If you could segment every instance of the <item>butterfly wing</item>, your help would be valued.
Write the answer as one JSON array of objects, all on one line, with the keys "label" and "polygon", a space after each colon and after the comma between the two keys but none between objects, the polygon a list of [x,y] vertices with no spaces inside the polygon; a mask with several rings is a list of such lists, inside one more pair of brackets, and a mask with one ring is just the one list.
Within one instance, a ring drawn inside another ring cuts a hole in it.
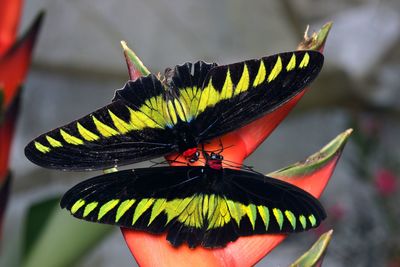
[{"label": "butterfly wing", "polygon": [[317,199],[307,192],[286,182],[259,174],[250,172],[229,169],[225,169],[224,179],[226,185],[224,194],[227,201],[234,200],[229,206],[230,214],[236,223],[233,227],[239,236],[244,236],[267,233],[287,233],[304,231],[318,226],[322,220],[326,219],[326,214],[321,204]]},{"label": "butterfly wing", "polygon": [[241,127],[279,107],[299,93],[316,78],[323,65],[323,55],[316,51],[295,51],[266,57],[256,60],[251,60],[223,66],[213,66],[205,77],[200,75],[203,84],[201,88],[185,84],[191,73],[197,73],[194,68],[190,69],[188,65],[180,66],[171,84],[176,84],[177,92],[182,102],[191,103],[188,112],[188,117],[193,129],[199,136],[200,141],[211,139]]},{"label": "butterfly wing", "polygon": [[157,168],[147,168],[115,172],[99,176],[80,183],[69,190],[63,197],[60,204],[62,208],[68,209],[74,217],[89,221],[115,225],[128,228],[143,230],[152,233],[161,233],[174,228],[182,228],[183,224],[179,219],[182,214],[186,214],[189,203],[188,199],[196,195],[202,175],[202,167],[161,167]]},{"label": "butterfly wing", "polygon": [[80,119],[41,135],[28,144],[25,150],[25,155],[33,162],[43,167],[70,170],[85,170],[102,169],[146,160],[164,155],[175,150],[174,137],[172,131],[167,126],[168,121],[163,114],[165,90],[160,81],[153,74],[134,81],[128,82],[123,89],[117,91],[112,103]]},{"label": "butterfly wing", "polygon": [[318,226],[322,220],[326,218],[325,212],[319,201],[311,195],[303,190],[288,183],[259,174],[224,168],[223,181],[214,192],[217,192],[213,198],[208,197],[208,210],[204,211],[207,218],[207,226],[201,239],[201,245],[205,247],[223,247],[229,242],[234,241],[241,236],[247,236],[261,234],[302,232]]},{"label": "butterfly wing", "polygon": [[286,233],[304,231],[317,226],[325,217],[325,213],[322,207],[316,199],[301,189],[284,182],[253,173],[227,169],[223,171],[218,171],[205,167],[163,167],[122,171],[103,175],[83,182],[74,187],[65,194],[61,202],[61,206],[68,209],[75,217],[90,221],[117,225],[128,228],[142,230],[152,233],[158,233],[167,232],[167,238],[175,247],[187,242],[190,247],[202,246],[214,248],[223,246],[241,236],[270,233]]}]

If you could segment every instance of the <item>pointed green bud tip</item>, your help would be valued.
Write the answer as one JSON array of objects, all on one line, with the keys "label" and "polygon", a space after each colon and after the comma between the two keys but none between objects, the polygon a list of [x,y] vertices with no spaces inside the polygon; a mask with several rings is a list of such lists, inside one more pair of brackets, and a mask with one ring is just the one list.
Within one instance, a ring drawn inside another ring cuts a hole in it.
[{"label": "pointed green bud tip", "polygon": [[303,40],[299,45],[297,49],[300,50],[322,50],[324,46],[328,36],[333,24],[333,22],[329,22],[325,24],[324,24],[321,29],[317,32],[313,32],[310,38],[308,35],[309,26],[307,26],[304,36]]},{"label": "pointed green bud tip", "polygon": [[333,160],[340,155],[347,141],[353,130],[354,129],[348,129],[340,134],[326,145],[322,149],[316,153],[310,156],[305,160],[301,162],[296,163],[268,175],[274,177],[293,177],[302,176],[313,172],[321,168]]},{"label": "pointed green bud tip", "polygon": [[141,76],[146,76],[150,74],[150,72],[147,68],[139,58],[134,52],[134,51],[130,49],[125,41],[121,41],[121,45],[123,49],[125,58],[128,68],[129,74],[131,79],[134,80]]},{"label": "pointed green bud tip", "polygon": [[104,169],[103,172],[104,174],[113,173],[114,172],[118,172],[118,169],[116,167],[112,167],[114,168]]},{"label": "pointed green bud tip", "polygon": [[312,247],[293,263],[289,266],[292,267],[303,267],[320,266],[319,264],[322,262],[328,246],[332,238],[333,230],[329,230],[329,231],[321,235],[319,239],[314,243]]}]

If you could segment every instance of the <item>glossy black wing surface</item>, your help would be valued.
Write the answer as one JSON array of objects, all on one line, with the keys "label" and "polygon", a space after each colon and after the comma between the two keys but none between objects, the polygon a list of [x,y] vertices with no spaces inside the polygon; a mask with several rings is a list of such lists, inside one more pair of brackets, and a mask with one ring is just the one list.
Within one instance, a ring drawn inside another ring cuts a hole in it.
[{"label": "glossy black wing surface", "polygon": [[[213,138],[241,127],[281,106],[299,93],[316,78],[323,65],[323,55],[316,51],[294,51],[265,57],[258,60],[250,60],[233,64],[213,67],[208,73],[200,90],[196,87],[184,86],[177,86],[178,94],[182,102],[190,103],[191,107],[187,113],[194,132],[198,133],[200,142]],[[187,73],[181,71],[176,73],[176,77],[173,81],[177,84],[184,84],[188,77]]]},{"label": "glossy black wing surface", "polygon": [[25,155],[33,162],[41,166],[49,168],[71,170],[85,170],[102,169],[141,161],[161,156],[175,150],[174,137],[168,125],[171,119],[163,113],[165,109],[165,89],[159,80],[153,74],[134,81],[128,82],[123,89],[117,91],[112,103],[80,119],[41,135],[28,144],[25,150]]},{"label": "glossy black wing surface", "polygon": [[304,231],[318,226],[325,217],[325,213],[319,201],[303,190],[281,181],[253,173],[228,169],[222,171],[204,167],[163,167],[122,171],[108,174],[93,178],[76,185],[65,194],[61,202],[61,207],[68,209],[75,217],[90,221],[117,225],[128,228],[141,230],[153,233],[167,233],[167,238],[174,247],[186,243],[191,247],[201,246],[213,248],[222,247],[241,236],[269,233],[287,233]]}]

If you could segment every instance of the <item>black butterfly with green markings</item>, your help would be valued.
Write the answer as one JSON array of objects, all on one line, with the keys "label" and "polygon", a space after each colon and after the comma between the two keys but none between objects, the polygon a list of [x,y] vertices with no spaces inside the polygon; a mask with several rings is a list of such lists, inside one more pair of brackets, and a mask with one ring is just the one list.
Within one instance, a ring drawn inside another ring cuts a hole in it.
[{"label": "black butterfly with green markings", "polygon": [[127,83],[123,89],[117,90],[112,103],[78,120],[44,134],[30,142],[25,149],[26,156],[33,162],[43,167],[70,170],[85,170],[102,169],[147,160],[175,152],[182,153],[190,162],[198,159],[197,146],[206,141],[237,129],[274,110],[298,94],[316,78],[323,65],[323,55],[315,51],[295,51],[223,66],[201,62],[187,63],[166,71],[165,79],[161,81],[152,74]]},{"label": "black butterfly with green markings", "polygon": [[157,234],[166,232],[168,241],[176,247],[186,242],[190,248],[200,246],[211,248],[222,247],[241,236],[270,233],[288,233],[304,231],[318,226],[326,216],[324,209],[316,198],[299,188],[288,183],[253,172],[223,168],[221,164],[222,157],[216,154],[211,154],[205,167],[169,167],[147,168],[119,171],[99,176],[80,183],[68,191],[62,198],[61,207],[69,210],[73,216],[89,221],[115,225]]}]

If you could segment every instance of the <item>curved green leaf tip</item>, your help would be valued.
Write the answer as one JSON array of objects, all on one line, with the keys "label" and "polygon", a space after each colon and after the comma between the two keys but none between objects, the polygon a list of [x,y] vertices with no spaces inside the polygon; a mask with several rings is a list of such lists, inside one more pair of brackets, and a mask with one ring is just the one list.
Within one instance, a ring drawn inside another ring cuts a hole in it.
[{"label": "curved green leaf tip", "polygon": [[318,152],[308,157],[305,161],[299,162],[279,170],[267,175],[278,178],[281,177],[294,177],[303,176],[309,173],[311,173],[324,166],[340,155],[347,141],[353,130],[354,129],[349,129],[340,134],[326,145]]},{"label": "curved green leaf tip", "polygon": [[325,24],[321,28],[318,32],[314,32],[309,38],[308,34],[308,26],[307,28],[304,35],[304,40],[299,44],[298,49],[301,50],[308,50],[306,49],[313,50],[318,50],[322,49],[326,41],[333,24],[333,22],[329,22]]},{"label": "curved green leaf tip", "polygon": [[292,264],[291,263],[290,267],[308,267],[321,266],[323,258],[325,254],[333,233],[333,229],[320,236],[320,237],[306,253],[305,253]]},{"label": "curved green leaf tip", "polygon": [[[125,41],[121,41],[121,45],[123,49],[125,58],[128,68],[131,79],[133,80],[139,76],[146,76],[150,74],[150,72],[147,68],[135,53],[130,49]],[[135,72],[139,72],[140,73],[135,73]]]},{"label": "curved green leaf tip", "polygon": [[[34,238],[31,240],[30,249],[22,260],[22,263],[18,266],[27,267],[54,267],[52,266],[62,267],[77,266],[77,263],[85,256],[109,234],[113,230],[112,226],[79,221],[74,218],[67,212],[58,208],[57,205],[59,198],[51,205],[35,204],[38,208],[30,212],[30,218],[36,217],[35,222],[43,225],[41,233],[35,233]],[[37,227],[31,225],[25,227],[36,231]],[[33,222],[33,220],[29,220],[25,222],[28,224]]]}]

